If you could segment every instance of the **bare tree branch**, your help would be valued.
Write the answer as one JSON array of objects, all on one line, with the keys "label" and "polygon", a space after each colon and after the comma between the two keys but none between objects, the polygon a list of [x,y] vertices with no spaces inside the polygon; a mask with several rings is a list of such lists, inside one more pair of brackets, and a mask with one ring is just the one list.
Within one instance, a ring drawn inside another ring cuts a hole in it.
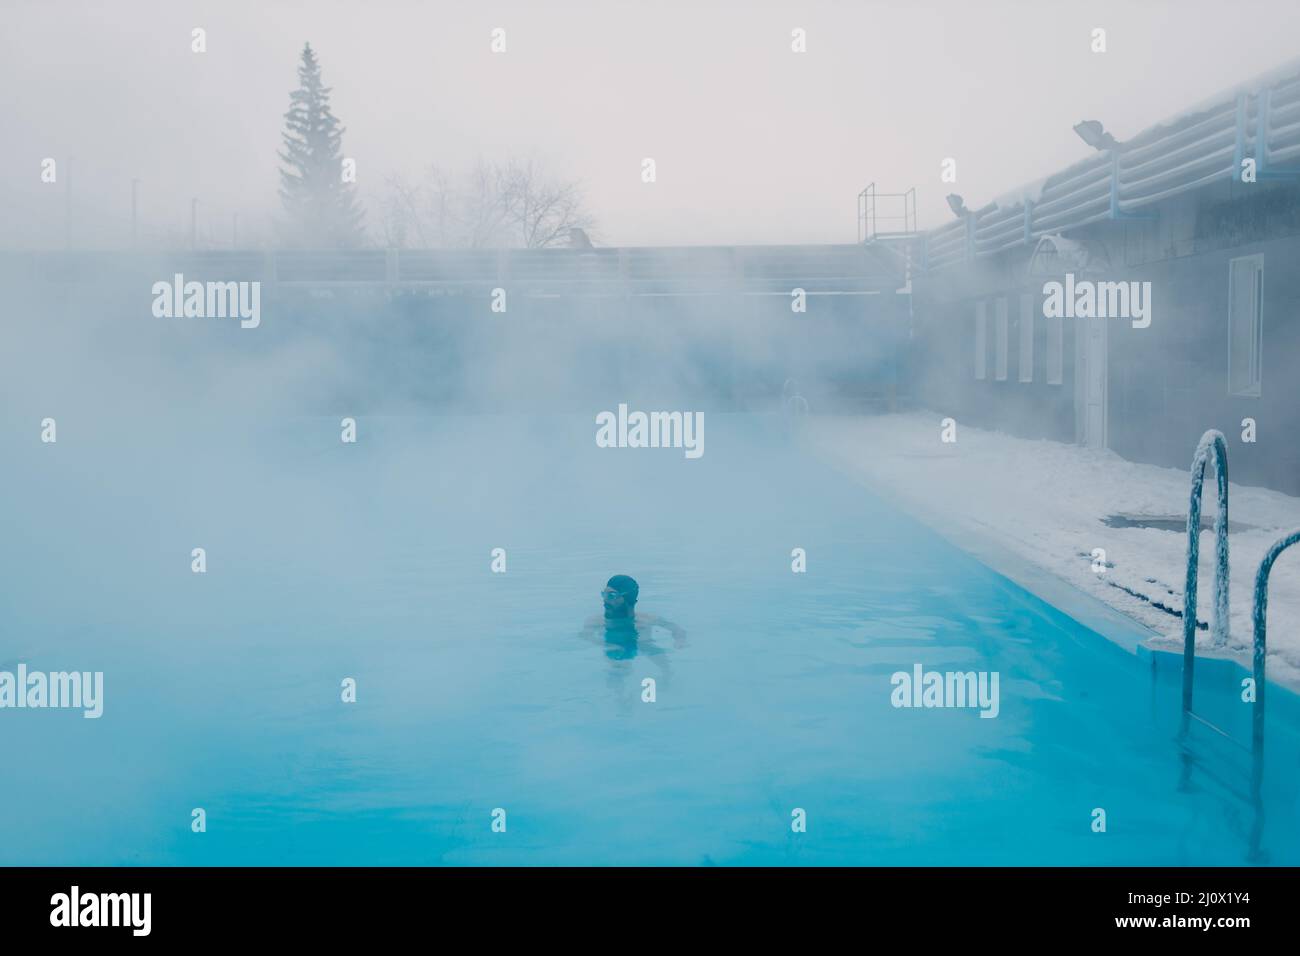
[{"label": "bare tree branch", "polygon": [[589,245],[586,234],[594,230],[595,218],[587,211],[580,183],[555,178],[533,157],[494,164],[481,158],[462,176],[455,181],[436,166],[428,167],[421,182],[413,184],[396,175],[387,178],[382,220],[384,240],[391,246],[491,248],[505,246],[544,248],[571,244],[576,234],[582,237],[581,245]]}]

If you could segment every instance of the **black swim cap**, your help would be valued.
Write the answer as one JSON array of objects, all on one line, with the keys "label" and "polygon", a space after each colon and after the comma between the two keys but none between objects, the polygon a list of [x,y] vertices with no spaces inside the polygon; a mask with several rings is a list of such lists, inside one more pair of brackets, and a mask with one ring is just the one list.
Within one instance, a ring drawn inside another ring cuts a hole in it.
[{"label": "black swim cap", "polygon": [[624,597],[634,602],[637,598],[639,591],[639,586],[635,580],[629,576],[620,574],[610,578],[606,586],[624,595]]}]

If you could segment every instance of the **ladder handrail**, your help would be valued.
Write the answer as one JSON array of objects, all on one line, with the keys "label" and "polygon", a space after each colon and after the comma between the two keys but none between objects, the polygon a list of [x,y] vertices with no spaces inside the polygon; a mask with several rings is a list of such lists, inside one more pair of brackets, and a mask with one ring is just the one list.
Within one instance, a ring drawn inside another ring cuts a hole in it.
[{"label": "ladder handrail", "polygon": [[1252,616],[1253,622],[1253,674],[1255,698],[1252,719],[1252,750],[1256,758],[1256,775],[1260,772],[1260,761],[1263,749],[1267,604],[1269,578],[1273,564],[1281,552],[1300,541],[1300,530],[1295,530],[1274,543],[1261,561],[1256,575]]},{"label": "ladder handrail", "polygon": [[1197,622],[1197,594],[1199,563],[1199,540],[1203,474],[1213,451],[1217,478],[1218,508],[1216,527],[1215,607],[1212,626],[1213,646],[1220,647],[1226,644],[1229,619],[1228,568],[1228,471],[1226,443],[1222,432],[1212,429],[1205,432],[1199,442],[1191,466],[1191,485],[1187,529],[1187,564],[1184,597],[1184,650],[1182,703],[1184,725],[1191,710]]}]

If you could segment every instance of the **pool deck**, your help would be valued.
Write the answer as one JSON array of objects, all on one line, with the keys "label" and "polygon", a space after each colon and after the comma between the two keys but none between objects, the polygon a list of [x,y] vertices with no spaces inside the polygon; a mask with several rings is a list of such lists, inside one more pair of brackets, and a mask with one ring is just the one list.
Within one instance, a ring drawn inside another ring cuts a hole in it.
[{"label": "pool deck", "polygon": [[[815,416],[808,419],[802,436],[809,453],[827,460],[1005,576],[1127,649],[1181,650],[1182,610],[1186,542],[1184,533],[1141,527],[1109,527],[1103,520],[1112,514],[1185,515],[1190,479],[1186,471],[1129,462],[1112,453],[1056,442],[1023,439],[958,424],[956,442],[941,441],[941,414],[917,411],[887,415]],[[1300,524],[1300,500],[1274,491],[1230,485],[1233,528],[1230,538],[1230,636],[1224,652],[1210,648],[1208,630],[1198,632],[1198,655],[1229,657],[1249,668],[1252,638],[1251,607],[1255,571],[1269,545]],[[1278,560],[1270,583],[1268,679],[1300,692],[1300,557],[1288,553]],[[1213,541],[1202,541],[1198,620],[1207,623],[1212,610]],[[1213,483],[1205,501],[1205,533],[1212,533]],[[1107,568],[1094,572],[1092,552],[1103,548]]]}]

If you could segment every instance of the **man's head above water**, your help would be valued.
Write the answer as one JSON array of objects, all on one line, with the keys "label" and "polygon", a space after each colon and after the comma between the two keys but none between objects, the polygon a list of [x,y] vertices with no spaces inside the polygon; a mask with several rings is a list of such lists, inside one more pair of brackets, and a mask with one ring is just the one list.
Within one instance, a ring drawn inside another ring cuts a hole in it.
[{"label": "man's head above water", "polygon": [[648,613],[637,609],[639,586],[633,578],[622,574],[611,577],[601,592],[604,609],[603,617],[593,616],[587,620],[583,635],[599,644],[611,646],[634,647],[651,654],[659,653],[653,635],[655,629],[667,630],[672,634],[675,647],[685,646],[686,633],[681,627],[657,614]]},{"label": "man's head above water", "polygon": [[640,588],[634,579],[626,575],[616,575],[611,577],[601,593],[604,604],[604,613],[606,618],[634,617],[636,604]]}]

